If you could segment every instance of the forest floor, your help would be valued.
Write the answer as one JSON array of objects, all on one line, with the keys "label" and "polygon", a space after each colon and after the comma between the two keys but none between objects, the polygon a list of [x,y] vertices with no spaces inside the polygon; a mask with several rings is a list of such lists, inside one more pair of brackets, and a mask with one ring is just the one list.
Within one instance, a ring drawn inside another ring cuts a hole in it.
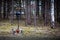
[{"label": "forest floor", "polygon": [[[26,40],[29,40],[32,39],[32,40],[39,40],[41,38],[43,39],[43,38],[47,38],[48,40],[49,38],[53,38],[52,40],[54,39],[55,40],[54,38],[60,38],[60,27],[56,27],[57,28],[51,29],[50,26],[40,26],[38,27],[38,26],[35,26],[35,27],[32,25],[31,26],[28,25],[28,26],[25,26],[24,22],[21,21],[21,23],[19,24],[20,26],[19,26],[19,29],[22,29],[22,33],[16,34],[14,35],[11,33],[12,29],[16,30],[17,27],[17,22],[13,23],[12,26],[10,21],[2,21],[0,22],[0,38],[2,38],[2,37],[5,38],[5,37],[12,38],[13,40],[15,40],[15,39],[13,39],[13,38],[15,38],[15,37],[18,38],[16,40],[19,40],[19,39],[25,40],[25,38],[28,38]],[[7,38],[6,40],[8,40]],[[3,39],[0,39],[3,40]],[[12,37],[14,37],[12,38]],[[21,37],[19,38],[19,37]],[[23,38],[24,38],[24,39]]]}]

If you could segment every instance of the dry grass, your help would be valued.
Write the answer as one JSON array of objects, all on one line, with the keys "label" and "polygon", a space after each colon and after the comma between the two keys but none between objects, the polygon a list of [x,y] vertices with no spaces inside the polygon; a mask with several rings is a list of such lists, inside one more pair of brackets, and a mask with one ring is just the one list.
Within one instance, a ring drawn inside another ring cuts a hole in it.
[{"label": "dry grass", "polygon": [[[19,28],[21,29],[22,27],[23,34],[22,32],[22,36],[26,37],[25,36],[31,37],[29,36],[38,36],[45,37],[43,36],[47,37],[51,37],[60,36],[60,28],[52,29],[48,26],[48,27],[43,26],[45,27],[40,26],[42,27],[39,27],[35,26],[37,27],[29,26],[25,26],[23,22],[22,21]],[[12,25],[11,24],[10,22],[1,22],[0,24],[3,26],[0,26],[0,35],[11,35],[10,31],[11,31],[12,28],[16,29],[17,27],[17,23],[16,23]]]}]

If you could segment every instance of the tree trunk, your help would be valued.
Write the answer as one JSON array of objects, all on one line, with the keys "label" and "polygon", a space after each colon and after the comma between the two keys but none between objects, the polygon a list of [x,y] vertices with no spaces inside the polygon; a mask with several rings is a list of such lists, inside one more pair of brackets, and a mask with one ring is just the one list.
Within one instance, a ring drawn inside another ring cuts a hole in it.
[{"label": "tree trunk", "polygon": [[0,21],[2,19],[2,15],[1,10],[2,12],[1,8],[2,10],[2,0],[0,0]]},{"label": "tree trunk", "polygon": [[51,28],[54,28],[55,26],[55,22],[54,11],[54,0],[51,0]]}]

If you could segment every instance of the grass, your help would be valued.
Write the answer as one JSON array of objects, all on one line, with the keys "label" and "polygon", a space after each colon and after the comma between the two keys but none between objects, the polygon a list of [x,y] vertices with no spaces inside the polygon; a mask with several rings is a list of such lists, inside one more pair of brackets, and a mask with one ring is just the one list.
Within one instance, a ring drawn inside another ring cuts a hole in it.
[{"label": "grass", "polygon": [[[29,37],[33,36],[40,37],[54,37],[58,36],[56,37],[60,36],[60,28],[52,29],[48,26],[48,27],[43,26],[45,27],[40,26],[42,27],[36,27],[38,26],[34,27],[32,26],[34,25],[30,26],[25,26],[23,21],[22,23],[21,21],[21,24],[18,24],[21,26],[18,28],[22,28],[23,33],[22,34],[23,37]],[[12,26],[10,22],[4,22],[6,21],[0,23],[2,26],[0,26],[0,35],[11,35],[10,31],[11,31],[12,28],[16,29],[17,27],[17,23],[14,23]]]}]

